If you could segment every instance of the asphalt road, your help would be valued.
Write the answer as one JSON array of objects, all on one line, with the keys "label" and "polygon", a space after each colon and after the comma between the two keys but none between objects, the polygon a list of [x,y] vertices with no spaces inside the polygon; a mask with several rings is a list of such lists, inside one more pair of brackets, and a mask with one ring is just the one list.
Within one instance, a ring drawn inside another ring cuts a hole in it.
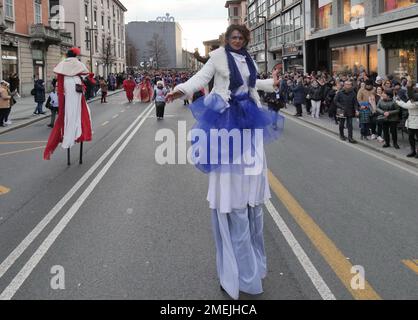
[{"label": "asphalt road", "polygon": [[[42,160],[42,150],[50,130],[44,121],[0,136],[0,184],[11,191],[0,196],[0,299],[229,299],[218,287],[209,209],[206,201],[207,177],[188,164],[158,165],[154,154],[161,143],[155,139],[158,129],[171,129],[177,135],[179,121],[186,121],[188,129],[194,124],[191,114],[180,102],[167,106],[165,120],[156,121],[154,107],[143,104],[128,105],[123,94],[110,97],[108,105],[92,104],[94,141],[85,144],[84,165],[77,163],[78,147],[72,150],[72,166],[66,167],[66,151],[58,148],[50,161]],[[413,266],[418,258],[417,211],[418,172],[364,148],[343,143],[334,137],[289,118],[282,139],[266,148],[269,167],[274,180],[291,196],[285,196],[272,186],[273,197],[265,212],[265,236],[269,273],[264,282],[264,294],[254,297],[242,295],[241,299],[352,299],[357,298],[418,299],[417,274]],[[348,289],[352,276],[346,266],[361,266],[365,272],[366,288]],[[52,283],[64,273],[65,289],[54,289]]]}]

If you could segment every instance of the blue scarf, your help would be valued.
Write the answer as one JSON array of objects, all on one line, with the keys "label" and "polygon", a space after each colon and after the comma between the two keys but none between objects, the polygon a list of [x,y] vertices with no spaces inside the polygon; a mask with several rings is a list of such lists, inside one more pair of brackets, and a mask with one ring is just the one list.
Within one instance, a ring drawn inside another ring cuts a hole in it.
[{"label": "blue scarf", "polygon": [[251,57],[245,48],[241,48],[240,50],[234,50],[230,45],[226,45],[225,48],[227,56],[229,69],[230,73],[230,84],[229,88],[233,93],[237,89],[244,84],[242,77],[236,64],[234,58],[231,53],[232,52],[239,54],[246,57],[246,61],[250,72],[249,82],[248,87],[255,88],[257,77],[257,73],[255,65]]}]

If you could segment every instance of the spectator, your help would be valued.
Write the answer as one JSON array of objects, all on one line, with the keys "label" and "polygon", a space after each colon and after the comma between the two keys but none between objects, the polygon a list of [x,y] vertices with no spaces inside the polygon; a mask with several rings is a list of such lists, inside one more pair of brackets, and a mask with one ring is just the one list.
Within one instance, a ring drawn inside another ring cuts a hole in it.
[{"label": "spectator", "polygon": [[393,99],[394,95],[392,90],[386,90],[382,95],[382,99],[380,99],[377,105],[378,121],[382,122],[385,143],[382,148],[386,148],[390,147],[390,141],[389,130],[392,136],[393,144],[395,149],[399,149],[399,146],[397,142],[397,125],[399,121],[399,113],[400,109],[397,103]]},{"label": "spectator", "polygon": [[35,115],[38,114],[43,114],[47,113],[43,111],[43,104],[45,101],[45,86],[44,81],[43,79],[39,79],[35,81],[34,88],[34,99],[37,104],[36,108],[33,114]]},{"label": "spectator", "polygon": [[312,113],[312,118],[319,118],[321,104],[322,98],[323,100],[322,93],[322,89],[316,80],[312,80],[311,86],[309,90],[308,97],[311,101],[312,107],[311,115]]},{"label": "spectator", "polygon": [[418,139],[418,93],[414,93],[408,102],[403,102],[398,96],[396,102],[400,107],[409,110],[409,116],[407,121],[405,125],[408,130],[409,140],[411,151],[406,157],[413,157],[418,158],[418,155],[416,147],[416,139]]},{"label": "spectator", "polygon": [[344,133],[344,126],[347,122],[348,136],[348,141],[351,143],[357,143],[353,138],[353,119],[358,113],[357,111],[358,103],[355,92],[353,91],[352,82],[347,80],[344,84],[344,88],[336,94],[335,101],[337,108],[337,112],[339,119],[339,123],[340,139],[344,141],[346,140]]}]

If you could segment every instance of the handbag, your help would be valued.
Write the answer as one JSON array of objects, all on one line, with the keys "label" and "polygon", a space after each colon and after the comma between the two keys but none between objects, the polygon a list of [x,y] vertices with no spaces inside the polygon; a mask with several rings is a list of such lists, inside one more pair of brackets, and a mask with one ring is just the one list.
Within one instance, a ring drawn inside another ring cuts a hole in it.
[{"label": "handbag", "polygon": [[76,92],[81,93],[83,93],[83,85],[81,84],[76,84],[75,87]]}]

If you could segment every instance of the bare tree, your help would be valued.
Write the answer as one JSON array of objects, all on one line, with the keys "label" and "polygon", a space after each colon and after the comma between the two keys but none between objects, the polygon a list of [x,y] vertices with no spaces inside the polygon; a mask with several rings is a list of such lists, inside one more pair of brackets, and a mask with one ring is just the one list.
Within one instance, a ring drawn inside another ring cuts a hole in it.
[{"label": "bare tree", "polygon": [[114,49],[112,45],[110,40],[109,39],[105,42],[105,46],[100,50],[98,62],[103,63],[106,68],[105,79],[108,76],[110,68],[114,63],[117,59],[114,53]]},{"label": "bare tree", "polygon": [[164,43],[160,37],[159,34],[155,33],[154,32],[152,40],[148,41],[147,43],[149,56],[152,57],[157,69],[161,67],[166,67],[168,62],[168,53]]}]

